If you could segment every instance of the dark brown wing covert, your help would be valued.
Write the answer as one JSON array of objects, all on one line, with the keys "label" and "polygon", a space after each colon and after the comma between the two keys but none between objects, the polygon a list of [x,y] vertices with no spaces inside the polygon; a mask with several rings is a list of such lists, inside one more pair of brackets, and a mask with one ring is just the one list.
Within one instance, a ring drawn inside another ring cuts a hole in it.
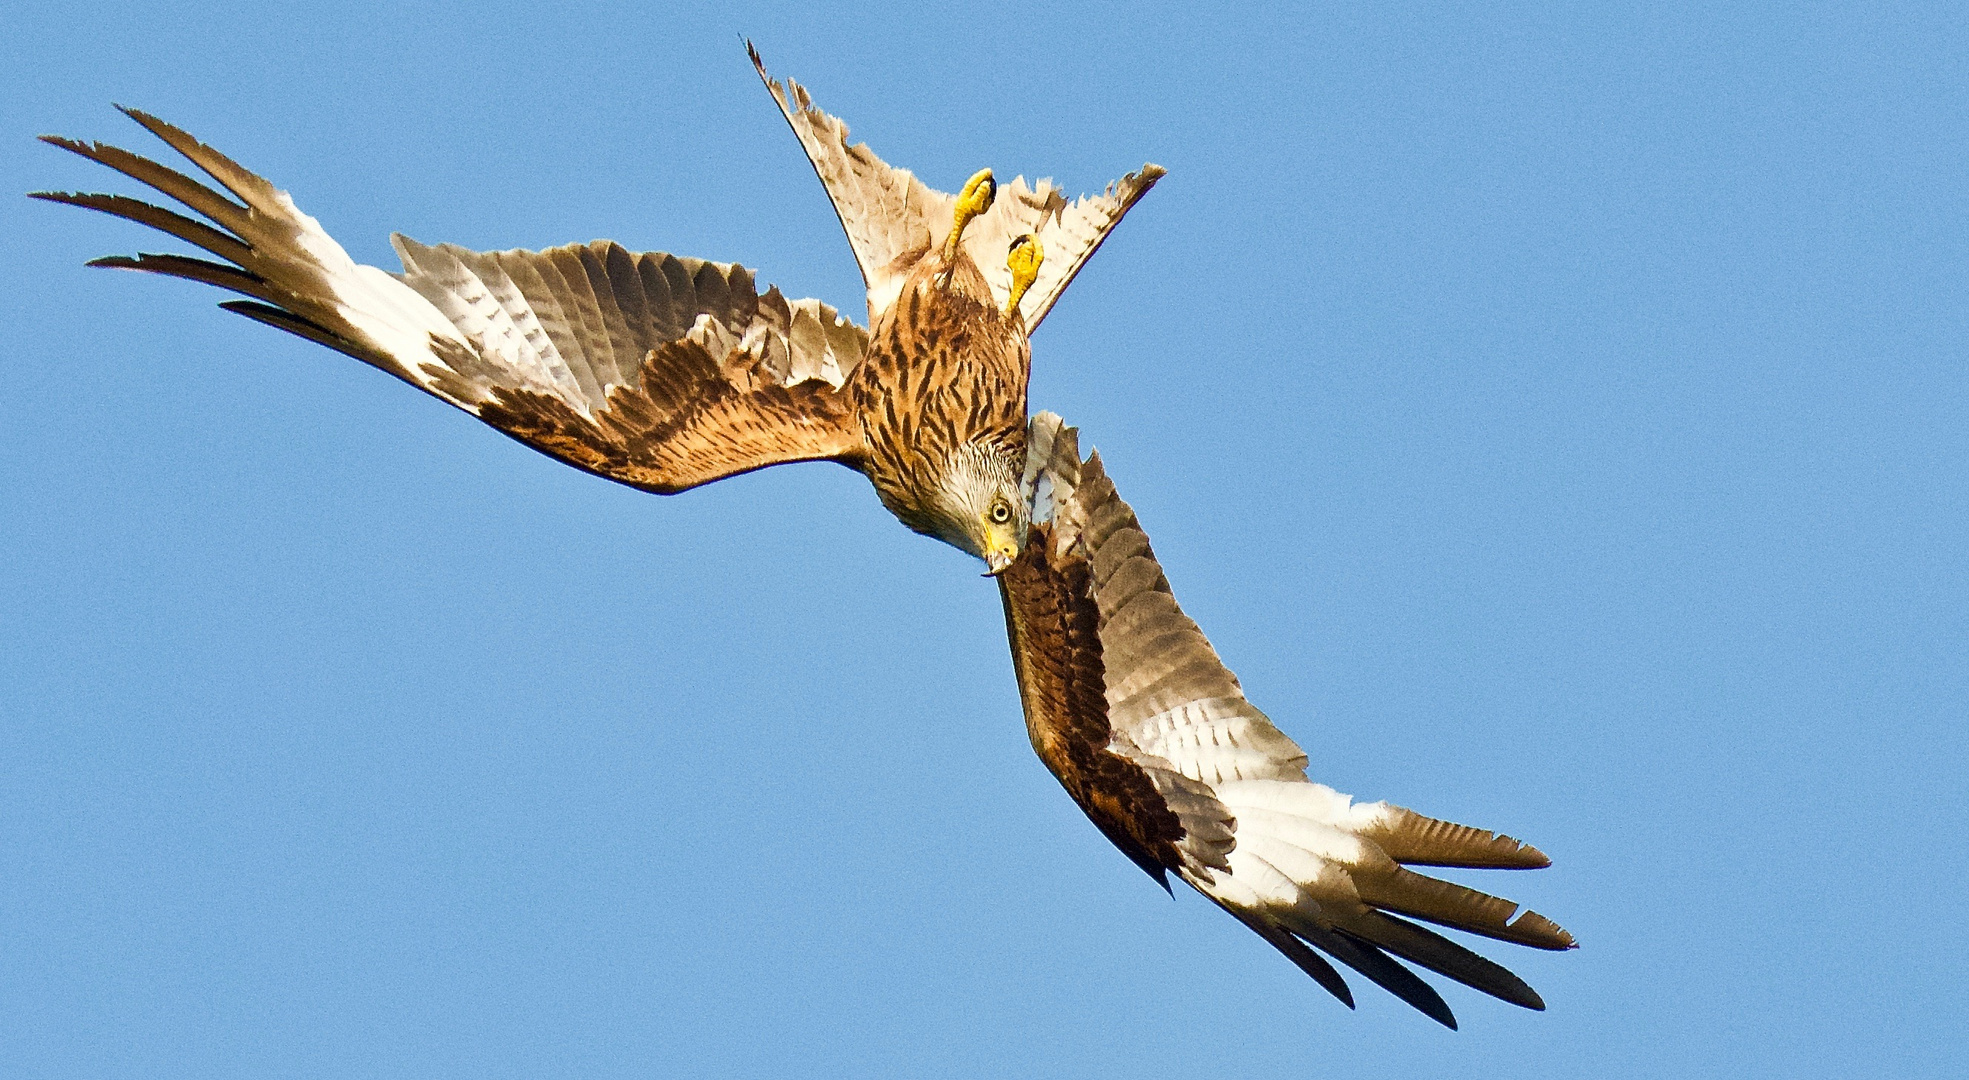
[{"label": "dark brown wing covert", "polygon": [[1091,567],[1082,559],[1054,565],[1045,526],[1036,526],[1020,558],[998,577],[1013,658],[1031,742],[1039,757],[1096,826],[1137,865],[1167,888],[1166,872],[1184,864],[1176,845],[1187,835],[1182,822],[1141,766],[1109,751],[1110,733],[1099,633],[1099,612],[1091,594]]}]

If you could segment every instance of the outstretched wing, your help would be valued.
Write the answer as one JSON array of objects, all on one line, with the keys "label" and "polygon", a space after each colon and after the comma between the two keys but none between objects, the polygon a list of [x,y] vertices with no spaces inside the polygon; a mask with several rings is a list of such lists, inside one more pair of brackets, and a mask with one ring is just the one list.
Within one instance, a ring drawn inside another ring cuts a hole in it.
[{"label": "outstretched wing", "polygon": [[1449,1027],[1456,1021],[1438,994],[1389,953],[1522,1007],[1543,1009],[1538,995],[1514,974],[1409,918],[1542,949],[1573,948],[1573,937],[1545,918],[1499,898],[1408,870],[1411,865],[1512,869],[1548,866],[1545,855],[1509,837],[1433,819],[1383,802],[1361,804],[1305,777],[1306,755],[1249,702],[1201,632],[1178,606],[1137,519],[1105,474],[1098,455],[1081,461],[1075,431],[1045,412],[1031,422],[1026,483],[1034,521],[1022,556],[999,578],[1029,732],[1039,755],[1104,834],[1161,883],[1170,870],[1250,927],[1351,1007],[1347,985],[1320,952],[1354,969]]},{"label": "outstretched wing", "polygon": [[817,300],[786,301],[775,288],[760,296],[746,268],[657,253],[632,254],[609,241],[532,251],[478,252],[392,237],[405,271],[399,275],[357,263],[282,191],[172,125],[135,110],[124,111],[203,170],[232,197],[165,166],[116,147],[49,136],[44,140],[137,179],[204,217],[206,221],[117,195],[45,192],[34,197],[95,209],[150,226],[212,253],[223,263],[168,254],[102,258],[90,264],[155,272],[213,284],[253,298],[220,306],[364,360],[569,464],[639,488],[667,494],[775,463],[820,459],[851,460],[860,448],[859,429],[837,390],[861,358],[866,333]]},{"label": "outstretched wing", "polygon": [[[863,143],[848,144],[849,130],[843,121],[815,107],[807,90],[789,78],[782,84],[769,76],[757,51],[748,43],[748,51],[758,71],[805,150],[844,227],[866,282],[871,323],[894,302],[911,267],[944,239],[951,226],[955,196],[929,187],[909,171],[888,166]],[[1000,187],[992,209],[966,227],[962,246],[983,273],[1000,305],[1009,298],[1013,280],[1005,258],[1012,239],[1029,232],[1037,237],[1046,255],[1039,273],[1020,304],[1028,332],[1037,327],[1062,292],[1133,204],[1166,173],[1159,165],[1148,164],[1109,186],[1103,194],[1071,201],[1048,179],[1030,187],[1022,176]]]}]

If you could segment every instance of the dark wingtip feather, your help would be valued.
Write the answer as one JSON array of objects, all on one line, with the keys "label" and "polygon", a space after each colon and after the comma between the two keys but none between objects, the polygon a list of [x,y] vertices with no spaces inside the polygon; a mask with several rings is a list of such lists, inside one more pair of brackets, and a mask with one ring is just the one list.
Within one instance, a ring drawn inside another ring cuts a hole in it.
[{"label": "dark wingtip feather", "polygon": [[183,129],[141,110],[117,105],[119,110],[195,164],[209,176],[246,203],[264,212],[271,210],[267,203],[277,194],[271,183]]},{"label": "dark wingtip feather", "polygon": [[[153,124],[163,123],[153,116],[139,109],[118,103],[111,103],[117,111],[151,130]],[[166,123],[164,126],[169,127]]]},{"label": "dark wingtip feather", "polygon": [[37,135],[37,140],[42,142],[93,160],[97,159],[96,146],[84,141],[65,136],[53,134]]},{"label": "dark wingtip feather", "polygon": [[113,107],[118,111],[168,143],[173,141],[167,133],[184,135],[179,129],[142,110],[119,103],[112,103]]},{"label": "dark wingtip feather", "polygon": [[1334,997],[1350,1009],[1356,1009],[1356,1004],[1350,988],[1340,973],[1283,926],[1260,914],[1241,909],[1212,896],[1211,900],[1270,944]]},{"label": "dark wingtip feather", "polygon": [[60,136],[42,136],[43,141],[81,156],[146,184],[244,238],[246,229],[250,229],[251,214],[247,206],[231,201],[212,189],[173,169],[115,146],[100,142],[88,143]]},{"label": "dark wingtip feather", "polygon": [[1308,927],[1294,930],[1300,937],[1373,981],[1425,1015],[1452,1030],[1458,1027],[1454,1014],[1434,988],[1371,943],[1339,931],[1314,930]]},{"label": "dark wingtip feather", "polygon": [[357,358],[373,363],[354,343],[322,326],[285,309],[253,301],[236,301],[223,301],[218,305],[223,309]]},{"label": "dark wingtip feather", "polygon": [[1543,1011],[1546,1005],[1533,988],[1508,969],[1422,926],[1378,911],[1368,911],[1348,923],[1345,931],[1407,960],[1511,1004],[1535,1011]]},{"label": "dark wingtip feather", "polygon": [[135,257],[112,255],[89,261],[86,265],[93,267],[146,271],[203,283],[271,302],[277,300],[263,278],[234,266],[169,254],[141,253]]},{"label": "dark wingtip feather", "polygon": [[237,237],[161,207],[123,196],[98,193],[64,192],[31,192],[28,197],[105,213],[154,228],[242,266],[251,258],[252,249]]},{"label": "dark wingtip feather", "polygon": [[1350,1009],[1357,1007],[1350,988],[1340,974],[1314,951],[1288,933],[1280,931],[1277,938],[1265,934],[1267,940],[1326,991]]},{"label": "dark wingtip feather", "polygon": [[1558,924],[1534,911],[1524,910],[1509,926],[1510,930],[1526,938],[1534,938],[1524,943],[1552,951],[1564,951],[1579,948],[1574,936]]},{"label": "dark wingtip feather", "polygon": [[746,37],[745,45],[748,56],[760,78],[770,87],[773,83],[762,57],[751,40]]}]

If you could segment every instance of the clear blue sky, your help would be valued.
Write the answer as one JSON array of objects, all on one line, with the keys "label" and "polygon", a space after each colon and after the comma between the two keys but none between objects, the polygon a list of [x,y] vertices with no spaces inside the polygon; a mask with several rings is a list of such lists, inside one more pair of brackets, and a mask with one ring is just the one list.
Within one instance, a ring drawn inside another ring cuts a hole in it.
[{"label": "clear blue sky", "polygon": [[793,293],[859,306],[859,277],[822,193],[739,48],[741,31],[887,157],[949,190],[982,165],[1090,190],[1150,159],[1170,168],[1035,339],[1033,402],[1081,425],[1148,526],[1181,598],[1325,783],[1533,840],[1557,865],[1501,885],[1579,934],[1570,955],[1494,948],[1552,1007],[1532,1015],[1450,987],[1465,1030],[1451,1034],[1377,992],[1348,1014],[1257,939],[1191,894],[1164,897],[1081,817],[1026,746],[994,589],[963,556],[900,529],[846,469],[795,466],[660,500],[571,471],[352,361],[218,311],[212,289],[82,268],[85,258],[172,244],[100,215],[0,197],[0,418],[0,1059],[19,1077],[1232,1076],[1946,1076],[1969,1050],[1969,736],[1969,304],[1969,21],[1958,6],[1649,3],[1247,11],[910,4],[852,14],[810,8],[508,5],[11,5],[0,41],[0,189],[133,187],[30,139],[50,131],[156,149],[110,102],[157,111],[274,179],[361,259],[393,267],[388,232],[491,249],[594,239],[747,263]]}]

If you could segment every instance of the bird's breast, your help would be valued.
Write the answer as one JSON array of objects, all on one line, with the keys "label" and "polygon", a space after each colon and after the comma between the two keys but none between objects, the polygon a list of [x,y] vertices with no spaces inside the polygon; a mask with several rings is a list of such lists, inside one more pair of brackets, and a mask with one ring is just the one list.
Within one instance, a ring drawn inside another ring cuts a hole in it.
[{"label": "bird's breast", "polygon": [[1018,324],[961,291],[942,288],[928,278],[901,292],[896,303],[876,319],[868,352],[846,388],[860,416],[865,446],[864,469],[888,506],[908,523],[906,510],[935,490],[950,452],[964,443],[987,442],[1008,448],[1024,441],[1029,350]]}]

